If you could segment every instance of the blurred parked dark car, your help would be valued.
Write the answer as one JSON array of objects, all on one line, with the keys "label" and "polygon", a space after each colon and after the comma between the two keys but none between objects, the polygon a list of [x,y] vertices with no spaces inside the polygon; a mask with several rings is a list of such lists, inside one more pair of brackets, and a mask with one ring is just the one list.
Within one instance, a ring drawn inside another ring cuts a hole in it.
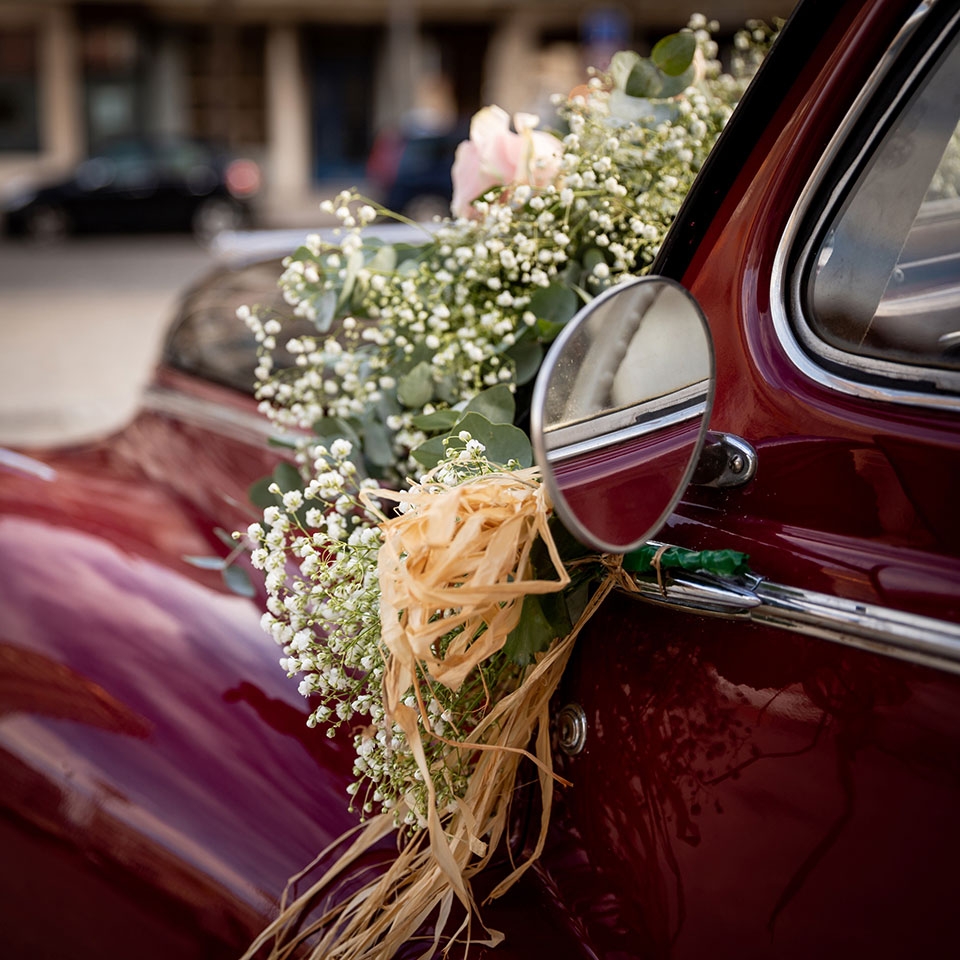
[{"label": "blurred parked dark car", "polygon": [[[693,550],[726,546],[749,554],[749,575],[666,570],[609,596],[580,635],[553,708],[557,768],[573,786],[558,788],[544,856],[484,917],[507,937],[495,950],[474,945],[469,956],[493,960],[704,960],[853,960],[956,955],[955,879],[960,853],[960,373],[957,357],[960,227],[953,148],[960,114],[960,9],[954,0],[802,0],[702,171],[653,268],[710,326],[699,342],[712,409],[705,424],[724,471],[709,481],[671,474],[677,502],[658,537]],[[184,555],[228,554],[215,531],[239,529],[252,519],[246,488],[277,460],[270,427],[245,389],[254,357],[232,312],[239,301],[273,305],[276,264],[220,271],[188,295],[140,414],[119,434],[81,447],[0,453],[0,957],[212,960],[238,956],[276,910],[286,881],[355,821],[344,804],[354,756],[347,736],[329,740],[304,726],[308,707],[276,663],[278,651],[258,626],[263,598],[231,595],[215,570],[188,565]],[[599,324],[596,340],[632,370],[616,326]],[[615,503],[623,524],[650,505],[646,487]],[[600,490],[609,444],[580,449]],[[669,350],[697,349],[687,335],[664,338]],[[406,953],[421,958],[429,941],[418,939]]]},{"label": "blurred parked dark car", "polygon": [[434,216],[449,216],[452,193],[451,170],[457,145],[469,135],[468,124],[462,124],[453,129],[441,132],[416,130],[406,132],[386,131],[377,137],[367,165],[367,175],[387,208],[418,221],[428,221]]},{"label": "blurred parked dark car", "polygon": [[260,189],[261,173],[257,163],[199,141],[178,140],[120,141],[81,163],[65,178],[8,195],[3,207],[8,231],[42,240],[56,239],[74,231],[146,231],[191,230],[204,242],[221,230],[239,228],[250,221],[250,202]]}]

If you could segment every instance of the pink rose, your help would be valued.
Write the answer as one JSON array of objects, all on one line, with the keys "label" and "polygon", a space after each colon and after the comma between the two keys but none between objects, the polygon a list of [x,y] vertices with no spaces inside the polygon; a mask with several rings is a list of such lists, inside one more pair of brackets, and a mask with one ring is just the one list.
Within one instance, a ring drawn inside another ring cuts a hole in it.
[{"label": "pink rose", "polygon": [[472,218],[477,215],[472,202],[491,187],[499,185],[510,186],[525,184],[538,188],[545,187],[554,180],[559,169],[562,155],[562,143],[552,135],[535,129],[539,118],[531,114],[517,113],[514,118],[515,132],[511,131],[507,112],[496,106],[482,108],[471,120],[470,139],[458,145],[452,170],[453,192],[451,210],[455,216]]}]

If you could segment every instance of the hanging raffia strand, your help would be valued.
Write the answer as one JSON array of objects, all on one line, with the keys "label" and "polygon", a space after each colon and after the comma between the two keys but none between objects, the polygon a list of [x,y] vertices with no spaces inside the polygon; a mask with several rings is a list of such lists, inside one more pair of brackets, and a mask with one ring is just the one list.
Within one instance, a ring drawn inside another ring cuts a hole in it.
[{"label": "hanging raffia strand", "polygon": [[[541,854],[546,837],[555,782],[549,740],[549,702],[559,683],[577,634],[610,590],[624,579],[617,559],[569,636],[555,641],[508,688],[495,690],[485,716],[461,740],[447,740],[429,728],[421,687],[424,681],[457,689],[474,670],[501,649],[518,621],[524,595],[562,590],[570,581],[548,527],[551,506],[534,470],[490,474],[453,487],[429,480],[406,492],[377,491],[376,497],[409,503],[405,513],[382,523],[383,543],[379,555],[382,639],[387,654],[382,695],[387,714],[403,731],[427,790],[426,811],[415,811],[422,829],[402,835],[397,856],[378,877],[338,902],[308,925],[301,925],[305,910],[347,876],[351,866],[395,828],[396,812],[382,813],[340,838],[335,847],[357,834],[350,846],[323,876],[291,904],[282,903],[280,916],[252,943],[245,960],[269,944],[271,960],[286,960],[306,941],[310,960],[385,960],[410,941],[429,919],[434,931],[421,957],[430,958],[441,944],[454,939],[477,945],[497,945],[503,935],[480,922],[470,881],[491,862],[506,830],[519,762],[526,756],[537,765],[542,798],[540,832],[532,853],[490,893],[491,900],[505,893]],[[440,740],[448,751],[466,751],[475,756],[465,791],[453,808],[438,809],[435,782],[444,761],[428,762],[424,740]],[[542,538],[557,579],[529,579],[531,548]],[[450,917],[458,900],[464,917],[455,930]],[[419,710],[404,704],[412,687]]]}]

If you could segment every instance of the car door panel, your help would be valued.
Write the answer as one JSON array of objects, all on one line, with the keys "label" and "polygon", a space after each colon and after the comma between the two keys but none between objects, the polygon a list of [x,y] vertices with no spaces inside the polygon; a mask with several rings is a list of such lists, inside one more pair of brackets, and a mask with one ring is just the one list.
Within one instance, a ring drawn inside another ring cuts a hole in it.
[{"label": "car door panel", "polygon": [[[878,956],[899,957],[932,948],[950,938],[950,877],[956,854],[955,806],[960,785],[960,677],[783,631],[652,607],[622,595],[608,602],[582,635],[557,703],[578,703],[585,712],[589,731],[583,753],[561,760],[559,772],[575,785],[561,794],[556,843],[575,843],[577,851],[547,854],[549,876],[577,906],[601,956],[703,957],[720,944],[735,944],[738,957]],[[593,889],[583,890],[574,866],[578,858],[599,875]],[[633,624],[628,643],[623,624]]]},{"label": "car door panel", "polygon": [[[575,785],[561,792],[559,817],[541,872],[573,906],[599,957],[702,957],[721,950],[742,957],[897,957],[940,953],[952,940],[950,878],[960,851],[960,680],[956,623],[960,622],[960,508],[951,492],[960,473],[960,415],[936,400],[923,408],[897,401],[895,391],[866,387],[859,396],[834,388],[830,375],[813,378],[785,346],[781,323],[792,307],[782,240],[811,177],[859,90],[916,5],[805,4],[787,31],[778,63],[795,65],[792,74],[759,75],[755,98],[745,100],[674,227],[655,270],[684,282],[704,310],[714,340],[718,380],[710,430],[742,437],[757,450],[757,475],[743,487],[725,490],[691,487],[658,539],[695,549],[730,548],[747,552],[753,572],[803,596],[842,599],[882,624],[877,640],[815,616],[780,629],[749,621],[748,610],[709,616],[684,611],[676,597],[649,587],[650,604],[624,595],[610,598],[582,632],[556,704],[582,707],[587,733],[583,752],[560,760],[560,772]],[[830,24],[831,42],[803,47],[809,16]],[[914,641],[884,644],[883,633],[914,617],[935,618],[914,620]]]}]

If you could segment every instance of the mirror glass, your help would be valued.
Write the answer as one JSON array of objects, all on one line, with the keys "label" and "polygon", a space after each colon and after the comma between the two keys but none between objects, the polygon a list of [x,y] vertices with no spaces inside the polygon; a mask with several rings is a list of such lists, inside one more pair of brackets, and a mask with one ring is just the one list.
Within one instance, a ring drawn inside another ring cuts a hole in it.
[{"label": "mirror glass", "polygon": [[705,320],[694,298],[678,284],[660,277],[646,277],[616,286],[586,306],[566,327],[548,352],[535,387],[531,412],[531,433],[536,456],[560,519],[583,543],[607,552],[628,552],[656,534],[686,488],[704,443],[713,394],[714,368],[712,344]]}]

